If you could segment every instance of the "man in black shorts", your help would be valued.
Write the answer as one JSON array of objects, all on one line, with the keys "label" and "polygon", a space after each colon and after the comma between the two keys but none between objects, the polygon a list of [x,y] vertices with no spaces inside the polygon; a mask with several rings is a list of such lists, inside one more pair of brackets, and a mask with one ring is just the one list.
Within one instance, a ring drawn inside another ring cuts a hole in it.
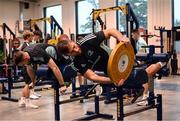
[{"label": "man in black shorts", "polygon": [[[126,44],[130,44],[129,39],[124,36],[118,31],[115,29],[109,29],[95,33],[90,34],[86,36],[76,43],[75,42],[70,40],[66,40],[60,41],[57,45],[58,52],[67,55],[74,56],[74,61],[73,59],[74,65],[73,69],[74,68],[85,77],[95,82],[107,84],[112,83],[109,77],[101,76],[97,75],[94,71],[103,71],[106,75],[107,73],[107,65],[109,57],[110,50],[108,50],[108,48],[103,46],[102,43],[104,40],[108,39],[112,36],[113,37],[120,42],[122,42]],[[162,63],[158,62],[160,63],[153,64],[149,67],[145,69],[141,69],[137,71],[132,80],[130,78],[125,81],[124,79],[121,79],[117,85],[119,86],[125,84],[123,85],[132,86],[138,86],[140,85],[144,87],[144,91],[143,98],[147,98],[148,90],[148,77],[152,77],[162,66]],[[133,73],[129,76],[132,77]],[[139,78],[139,77],[143,77],[144,78]]]},{"label": "man in black shorts", "polygon": [[[61,72],[57,65],[55,61],[57,61],[58,57],[57,53],[56,52],[56,48],[53,46],[46,44],[33,44],[24,48],[23,51],[17,50],[14,51],[13,55],[13,59],[16,65],[23,66],[21,65],[25,66],[27,71],[28,75],[30,78],[25,87],[24,90],[29,90],[30,86],[32,86],[33,87],[35,83],[35,74],[34,70],[32,66],[34,64],[47,64],[54,74],[56,78],[60,85],[62,93],[66,91],[66,86],[64,86],[64,80],[62,76]],[[22,94],[27,97],[24,98],[29,98],[29,96],[29,91],[23,91],[24,93],[28,93],[28,94]],[[28,85],[31,83],[32,80],[32,85]],[[37,106],[34,106],[34,108],[37,108]],[[28,78],[25,79],[28,80]]]}]

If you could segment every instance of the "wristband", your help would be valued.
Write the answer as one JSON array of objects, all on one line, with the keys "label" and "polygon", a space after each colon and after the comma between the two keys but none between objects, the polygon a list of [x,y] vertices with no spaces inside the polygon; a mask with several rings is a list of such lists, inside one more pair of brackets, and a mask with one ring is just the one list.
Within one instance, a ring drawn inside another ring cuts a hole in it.
[{"label": "wristband", "polygon": [[61,85],[59,86],[61,87],[66,86],[63,84]]}]

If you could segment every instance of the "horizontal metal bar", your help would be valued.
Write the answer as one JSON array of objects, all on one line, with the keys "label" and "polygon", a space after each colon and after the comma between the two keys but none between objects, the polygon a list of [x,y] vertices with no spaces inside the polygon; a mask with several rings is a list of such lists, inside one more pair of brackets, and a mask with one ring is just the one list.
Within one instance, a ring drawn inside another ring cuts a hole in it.
[{"label": "horizontal metal bar", "polygon": [[60,101],[59,104],[63,104],[72,102],[84,99],[88,99],[96,96],[96,94],[91,94],[93,95],[88,95],[88,97],[84,97],[83,95],[83,97],[79,97],[65,100]]},{"label": "horizontal metal bar", "polygon": [[125,113],[124,116],[125,117],[139,113],[147,110],[155,108],[151,105],[149,106],[148,106],[141,108],[137,110],[135,110],[131,112]]}]

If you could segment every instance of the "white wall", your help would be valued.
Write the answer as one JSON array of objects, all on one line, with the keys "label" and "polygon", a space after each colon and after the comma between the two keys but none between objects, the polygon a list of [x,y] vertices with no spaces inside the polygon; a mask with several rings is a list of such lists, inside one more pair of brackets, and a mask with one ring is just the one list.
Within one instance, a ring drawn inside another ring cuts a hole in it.
[{"label": "white wall", "polygon": [[[19,3],[17,2],[5,0],[1,0],[0,3],[0,24],[5,23],[14,31],[13,25],[14,26],[15,26],[15,22],[19,17]],[[0,34],[2,37],[2,29],[0,29]]]},{"label": "white wall", "polygon": [[[19,7],[20,9],[19,5],[19,2],[18,1],[6,0],[0,0],[0,24],[5,23],[9,26],[12,31],[15,32],[15,24],[18,19],[19,21],[19,16],[20,12]],[[35,10],[34,9],[34,4],[36,3],[30,3],[29,5],[29,9],[23,9],[24,17],[24,19],[29,19],[34,17]],[[2,37],[3,32],[2,34],[2,29],[0,29],[0,34]]]},{"label": "white wall", "polygon": [[[157,27],[161,26],[166,28],[167,29],[171,29],[172,27],[172,12],[171,7],[172,9],[171,0],[148,0],[148,31],[149,33],[159,35],[159,31],[155,30],[154,31],[154,26],[158,26]],[[157,39],[155,38],[149,39],[149,44],[156,45],[160,45],[160,42],[155,40]]]},{"label": "white wall", "polygon": [[[39,2],[35,9],[36,9],[37,13],[36,11],[35,17],[38,18],[44,17],[43,16],[43,8],[50,6],[57,5],[57,4],[61,4],[62,6],[62,27],[64,31],[64,33],[68,34],[69,36],[69,30],[71,33],[75,33],[75,0],[52,0],[54,1],[50,0],[43,0]],[[44,29],[42,26],[42,30]]]},{"label": "white wall", "polygon": [[[107,28],[116,28],[116,11],[109,11],[111,12],[107,12],[100,14],[101,17],[104,22],[106,21],[107,22],[105,23]],[[110,7],[115,6],[115,2],[113,0],[109,1],[111,0],[102,0],[98,1],[100,2],[100,8],[106,8]],[[109,46],[112,48],[114,48],[116,44],[116,40],[113,38],[111,38],[110,41]],[[106,20],[105,19],[106,17]]]}]

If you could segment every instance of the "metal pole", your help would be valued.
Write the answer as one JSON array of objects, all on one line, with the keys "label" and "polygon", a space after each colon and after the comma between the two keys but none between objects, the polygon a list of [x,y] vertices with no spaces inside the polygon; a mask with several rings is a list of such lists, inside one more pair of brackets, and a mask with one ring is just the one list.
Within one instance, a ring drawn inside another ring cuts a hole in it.
[{"label": "metal pole", "polygon": [[123,94],[122,87],[117,87],[117,120],[119,121],[123,121],[124,119],[123,105]]},{"label": "metal pole", "polygon": [[55,113],[55,121],[60,121],[60,107],[59,100],[60,102],[59,97],[60,99],[59,95],[60,97],[59,92],[59,85],[55,79],[54,82],[54,105],[55,109],[54,107]]},{"label": "metal pole", "polygon": [[157,121],[162,121],[162,96],[163,95],[159,94],[157,96]]},{"label": "metal pole", "polygon": [[98,114],[99,114],[99,96],[95,96],[95,113]]}]

